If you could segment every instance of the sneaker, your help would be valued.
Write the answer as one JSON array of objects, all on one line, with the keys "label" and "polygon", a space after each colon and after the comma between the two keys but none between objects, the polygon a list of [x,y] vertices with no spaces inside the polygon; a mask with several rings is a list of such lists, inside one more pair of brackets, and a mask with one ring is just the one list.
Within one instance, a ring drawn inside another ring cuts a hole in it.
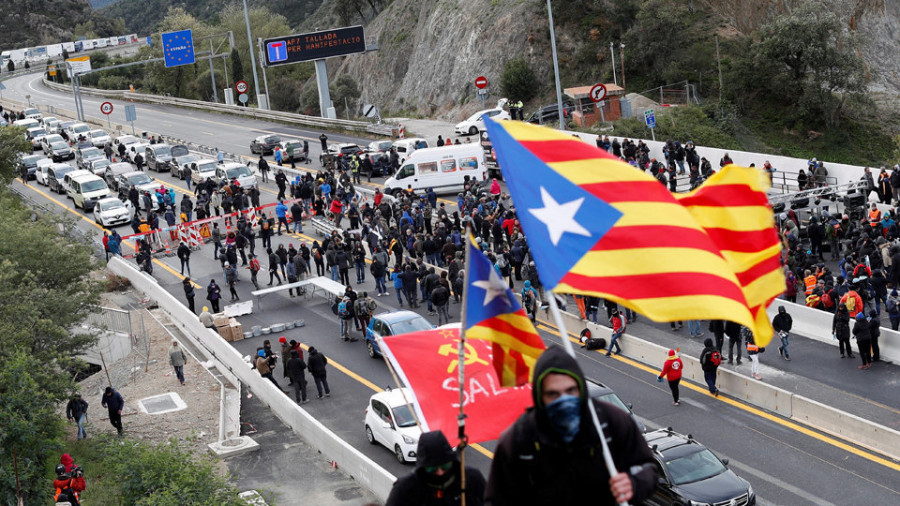
[{"label": "sneaker", "polygon": [[784,352],[782,347],[779,347],[778,349],[779,353],[782,357],[784,356]]},{"label": "sneaker", "polygon": [[738,359],[736,363],[738,364],[736,365],[741,365],[742,363],[741,359]]},{"label": "sneaker", "polygon": [[317,397],[319,400],[323,399],[323,396],[322,395],[318,395]]},{"label": "sneaker", "polygon": [[681,404],[677,401],[674,401],[673,404],[674,406],[678,406]]},{"label": "sneaker", "polygon": [[859,368],[857,369],[866,369],[866,365],[861,365],[857,367]]},{"label": "sneaker", "polygon": [[785,356],[785,360],[787,361],[791,361],[791,358],[789,356]]},{"label": "sneaker", "polygon": [[754,374],[754,376],[757,380],[761,380],[762,378],[760,374]]},{"label": "sneaker", "polygon": [[325,396],[326,397],[330,397],[331,395],[330,393],[326,393]]},{"label": "sneaker", "polygon": [[845,354],[842,353],[840,356],[840,358],[843,358],[841,359],[845,358]]},{"label": "sneaker", "polygon": [[720,396],[719,395],[719,391],[717,388],[715,392],[713,392],[713,395],[716,397]]},{"label": "sneaker", "polygon": [[391,294],[388,292],[384,292],[386,293],[381,294],[387,296]]},{"label": "sneaker", "polygon": [[[701,332],[697,334],[696,337],[698,337],[698,338],[703,336],[705,334]],[[633,324],[633,321],[632,322]]]}]

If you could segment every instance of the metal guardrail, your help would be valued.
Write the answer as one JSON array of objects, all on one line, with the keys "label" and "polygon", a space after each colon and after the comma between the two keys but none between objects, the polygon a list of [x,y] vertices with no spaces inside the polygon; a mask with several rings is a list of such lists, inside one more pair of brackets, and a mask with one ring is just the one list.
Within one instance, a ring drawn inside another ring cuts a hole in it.
[{"label": "metal guardrail", "polygon": [[[208,111],[238,115],[255,119],[284,122],[306,126],[321,128],[329,127],[359,132],[371,133],[381,135],[392,136],[399,132],[399,126],[387,124],[375,124],[367,122],[324,118],[285,112],[222,104],[179,98],[136,93],[124,90],[104,90],[82,87],[81,92],[86,95],[169,105]],[[43,82],[46,87],[58,91],[69,91],[72,87],[48,81],[44,78]]]},{"label": "metal guardrail", "polygon": [[132,329],[130,315],[129,311],[122,310],[115,308],[101,307],[99,312],[89,314],[85,321],[86,324],[92,327],[130,335],[132,334]]}]

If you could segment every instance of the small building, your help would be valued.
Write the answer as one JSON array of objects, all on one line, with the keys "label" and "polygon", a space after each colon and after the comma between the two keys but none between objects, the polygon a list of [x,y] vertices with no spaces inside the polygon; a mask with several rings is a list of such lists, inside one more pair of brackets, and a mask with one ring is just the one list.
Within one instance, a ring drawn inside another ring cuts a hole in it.
[{"label": "small building", "polygon": [[590,96],[590,92],[593,86],[583,86],[564,89],[564,94],[573,100],[574,109],[571,115],[574,123],[581,127],[589,127],[601,121],[612,121],[622,118],[622,113],[620,100],[624,94],[624,89],[614,84],[604,83],[607,90],[607,97],[598,104],[594,103]]}]

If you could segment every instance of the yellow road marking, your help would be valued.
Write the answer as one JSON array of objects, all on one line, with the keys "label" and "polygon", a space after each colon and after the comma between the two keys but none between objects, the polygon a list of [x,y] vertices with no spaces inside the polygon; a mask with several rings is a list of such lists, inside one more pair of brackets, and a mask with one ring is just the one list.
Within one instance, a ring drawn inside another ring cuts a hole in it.
[{"label": "yellow road marking", "polygon": [[[835,438],[824,435],[799,424],[771,414],[763,410],[737,400],[722,396],[712,396],[706,387],[692,383],[683,377],[682,384],[692,390],[706,395],[714,399],[759,417],[841,449],[865,459],[896,471],[900,471],[900,464],[854,447]],[[611,357],[626,364],[652,374],[658,375],[658,370],[620,355],[615,355]],[[548,322],[539,319],[542,329],[557,333],[559,328]],[[581,344],[573,333],[567,331],[570,341]],[[602,353],[598,350],[591,350],[597,353]]]},{"label": "yellow road marking", "polygon": [[[63,203],[34,186],[26,185],[34,191],[54,203],[83,220],[97,228],[103,231],[109,232],[110,231],[94,221],[88,218],[84,215],[69,207]],[[154,258],[152,262],[169,272],[178,278],[183,280],[185,277],[167,265],[159,259]],[[192,284],[195,288],[202,288],[200,285],[193,281]],[[135,247],[130,244],[124,243],[127,246],[132,249]],[[16,179],[21,182],[21,178]]]}]

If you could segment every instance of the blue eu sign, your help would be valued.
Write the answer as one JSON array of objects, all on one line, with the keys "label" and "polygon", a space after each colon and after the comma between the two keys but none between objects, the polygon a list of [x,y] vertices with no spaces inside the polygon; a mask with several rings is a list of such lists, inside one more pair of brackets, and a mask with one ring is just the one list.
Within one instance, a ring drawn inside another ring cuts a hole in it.
[{"label": "blue eu sign", "polygon": [[173,67],[195,63],[195,58],[192,37],[192,31],[189,29],[175,32],[163,33],[161,37],[166,67]]},{"label": "blue eu sign", "polygon": [[285,41],[279,40],[280,41],[268,42],[267,44],[268,60],[272,63],[284,61],[288,59],[287,50],[287,45]]}]

